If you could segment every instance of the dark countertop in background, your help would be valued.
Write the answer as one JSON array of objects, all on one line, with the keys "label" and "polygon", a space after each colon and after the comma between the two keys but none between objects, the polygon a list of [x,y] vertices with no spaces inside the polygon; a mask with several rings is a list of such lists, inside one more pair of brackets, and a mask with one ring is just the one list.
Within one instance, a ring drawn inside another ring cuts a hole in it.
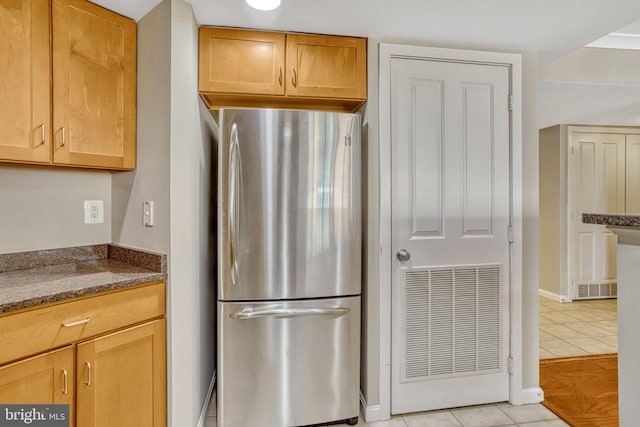
[{"label": "dark countertop in background", "polygon": [[12,311],[97,293],[167,279],[166,255],[131,249],[119,246],[104,244],[78,247],[7,254],[0,254],[0,313]]},{"label": "dark countertop in background", "polygon": [[600,214],[596,214],[586,213],[582,215],[582,222],[589,224],[597,224],[624,227],[640,228],[640,216],[632,215],[620,215]]}]

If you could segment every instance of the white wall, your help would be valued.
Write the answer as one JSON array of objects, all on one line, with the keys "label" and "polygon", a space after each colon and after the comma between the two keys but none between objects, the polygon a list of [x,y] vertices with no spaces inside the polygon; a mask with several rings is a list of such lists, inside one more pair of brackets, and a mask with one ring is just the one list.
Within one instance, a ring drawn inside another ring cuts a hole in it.
[{"label": "white wall", "polygon": [[640,51],[636,50],[593,48],[580,48],[542,67],[538,77],[542,81],[548,81],[593,84],[602,84],[624,86],[640,86]]},{"label": "white wall", "polygon": [[[378,74],[379,70],[378,45],[383,40],[369,39],[368,60],[369,97],[366,109],[365,123],[368,135],[366,157],[368,164],[367,180],[368,240],[364,258],[366,263],[364,291],[366,304],[363,308],[363,349],[366,353],[363,357],[363,367],[361,383],[363,397],[368,411],[376,419],[377,414],[388,411],[388,402],[382,401],[383,390],[389,386],[387,359],[381,354],[380,321],[389,323],[390,319],[382,319],[381,306],[390,302],[380,300],[379,265],[380,244],[379,225],[379,196],[380,182],[378,174],[380,160],[378,149]],[[507,51],[511,53],[521,53],[523,61],[523,139],[522,143],[523,203],[523,224],[522,323],[522,385],[523,389],[536,389],[539,383],[538,372],[538,169],[538,56],[536,51]],[[435,47],[464,48],[460,46],[441,45],[431,44]],[[385,40],[384,42],[403,44],[401,40]],[[485,49],[504,52],[498,49]]]},{"label": "white wall", "polygon": [[[120,244],[167,253],[169,275],[167,304],[168,426],[196,426],[207,400],[209,387],[215,368],[215,288],[213,263],[215,242],[212,236],[211,178],[212,120],[197,95],[197,27],[190,5],[182,0],[165,0],[138,22],[138,166],[136,171],[114,177],[113,189],[114,209],[113,241]],[[142,204],[143,200],[153,200],[155,204],[155,226],[151,228],[142,226]]]},{"label": "white wall", "polygon": [[171,38],[171,110],[170,179],[171,255],[169,262],[171,277],[169,323],[171,366],[169,371],[170,381],[170,426],[196,426],[215,368],[215,284],[212,272],[215,242],[211,235],[213,228],[209,211],[211,173],[210,160],[213,135],[206,123],[212,123],[211,116],[201,106],[197,91],[198,63],[198,28],[190,5],[182,0],[164,0],[172,3]]},{"label": "white wall", "polygon": [[640,51],[632,50],[589,48],[581,48],[541,68],[540,79],[539,129],[559,124],[612,125],[636,126],[640,124],[640,55]]},{"label": "white wall", "polygon": [[[0,166],[0,253],[8,253],[107,243],[111,242],[111,176],[109,172],[53,169],[10,166]],[[103,224],[84,224],[84,200],[104,200],[105,219]]]},{"label": "white wall", "polygon": [[539,178],[538,89],[538,73],[539,67],[537,51],[522,51],[523,63],[523,139],[522,143],[523,201],[523,256],[522,299],[523,303],[522,330],[523,379],[522,384],[523,388],[535,389],[539,384],[539,323],[538,300],[539,277]]},{"label": "white wall", "polygon": [[[113,174],[112,185],[113,214],[112,242],[131,247],[157,251],[170,255],[170,240],[169,236],[170,216],[169,168],[170,164],[170,128],[171,110],[170,100],[171,58],[170,43],[171,3],[166,1],[161,3],[138,22],[137,31],[138,52],[137,67],[138,76],[137,85],[137,160],[136,171]],[[142,205],[145,200],[153,201],[155,210],[154,227],[145,227],[142,222]]]}]

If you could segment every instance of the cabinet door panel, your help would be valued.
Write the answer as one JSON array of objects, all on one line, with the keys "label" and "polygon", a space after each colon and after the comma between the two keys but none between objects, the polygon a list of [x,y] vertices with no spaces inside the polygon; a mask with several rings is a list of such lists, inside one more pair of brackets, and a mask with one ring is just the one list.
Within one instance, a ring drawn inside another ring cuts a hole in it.
[{"label": "cabinet door panel", "polygon": [[640,135],[632,134],[626,135],[626,215],[640,215]]},{"label": "cabinet door panel", "polygon": [[[70,404],[70,417],[73,418],[74,374],[74,354],[72,345],[64,348],[4,366],[0,368],[0,401],[4,404]],[[74,425],[72,419],[70,425]]]},{"label": "cabinet door panel", "polygon": [[366,99],[366,44],[365,39],[357,38],[309,35],[287,34],[287,96],[300,96]]},{"label": "cabinet door panel", "polygon": [[77,427],[109,427],[113,426],[128,427],[162,427],[166,424],[165,361],[165,327],[164,318],[77,345]]},{"label": "cabinet door panel", "polygon": [[126,169],[135,167],[135,113],[136,55],[136,27],[135,22],[83,0],[53,0],[53,48],[54,68],[53,77],[54,163],[70,165]]},{"label": "cabinet door panel", "polygon": [[572,216],[569,233],[569,276],[574,288],[572,298],[581,298],[598,296],[599,292],[593,295],[584,293],[593,284],[597,290],[600,285],[608,285],[616,282],[616,273],[615,236],[601,224],[586,224],[581,221],[582,213],[625,214],[625,135],[612,133],[573,132],[570,136],[571,146],[569,162],[569,193]]},{"label": "cabinet door panel", "polygon": [[200,27],[200,53],[199,90],[205,92],[237,93],[271,95],[284,95],[284,69],[285,35],[278,33],[223,29]]},{"label": "cabinet door panel", "polygon": [[35,162],[50,162],[50,129],[50,86],[49,73],[50,65],[49,42],[49,6],[47,0],[0,0],[0,119],[0,160]]}]

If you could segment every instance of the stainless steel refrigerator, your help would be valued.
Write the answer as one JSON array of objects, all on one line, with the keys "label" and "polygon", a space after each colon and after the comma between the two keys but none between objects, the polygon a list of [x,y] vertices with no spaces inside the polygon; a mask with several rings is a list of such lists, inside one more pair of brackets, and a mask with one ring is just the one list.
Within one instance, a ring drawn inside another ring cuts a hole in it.
[{"label": "stainless steel refrigerator", "polygon": [[346,420],[355,425],[359,411],[361,252],[361,163],[360,118],[358,114],[264,109],[222,109],[219,116],[218,173],[218,425],[222,427],[290,427]]}]

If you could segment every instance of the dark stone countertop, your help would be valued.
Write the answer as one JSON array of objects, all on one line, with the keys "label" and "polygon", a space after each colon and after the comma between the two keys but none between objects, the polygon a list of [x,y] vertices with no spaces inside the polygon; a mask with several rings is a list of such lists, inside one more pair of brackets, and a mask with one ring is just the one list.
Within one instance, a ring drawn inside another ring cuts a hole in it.
[{"label": "dark stone countertop", "polygon": [[632,215],[599,214],[586,213],[582,215],[582,222],[589,224],[597,224],[622,227],[640,228],[640,216]]},{"label": "dark stone countertop", "polygon": [[77,248],[70,248],[9,254],[0,254],[0,313],[3,313],[111,290],[120,289],[144,283],[166,279],[166,256],[112,245],[95,245]]}]

